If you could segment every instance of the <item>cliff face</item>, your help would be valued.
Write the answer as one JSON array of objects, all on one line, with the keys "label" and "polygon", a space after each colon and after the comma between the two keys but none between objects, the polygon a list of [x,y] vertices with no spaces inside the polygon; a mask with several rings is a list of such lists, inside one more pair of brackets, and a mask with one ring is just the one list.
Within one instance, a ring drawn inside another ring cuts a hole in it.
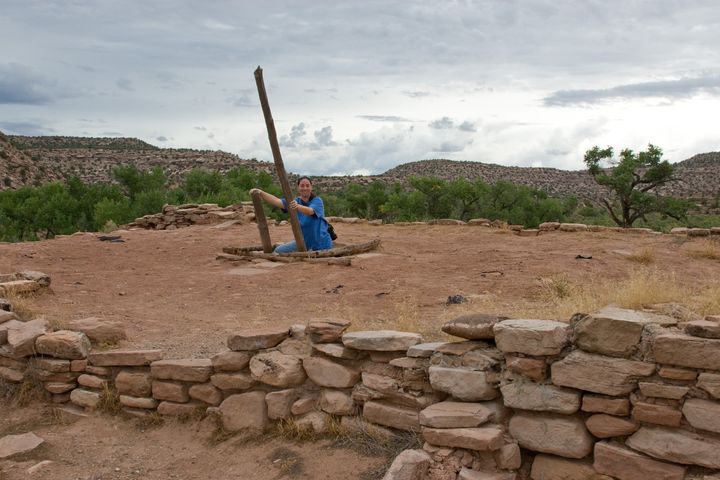
[{"label": "cliff face", "polygon": [[[224,172],[239,166],[274,174],[274,164],[253,159],[242,159],[236,155],[220,151],[207,151],[184,149],[162,149],[133,138],[38,137],[2,136],[0,140],[4,157],[0,158],[0,189],[43,183],[76,175],[86,182],[110,182],[112,168],[117,165],[133,165],[142,170],[160,167],[165,171],[172,183],[177,183],[184,173],[194,168],[202,168]],[[604,192],[585,170],[567,171],[550,168],[512,167],[476,162],[438,159],[413,162],[400,165],[380,175],[368,176],[316,177],[315,182],[318,190],[333,191],[351,183],[368,184],[376,180],[391,184],[397,182],[406,183],[411,176],[433,176],[448,180],[463,178],[470,180],[481,179],[488,183],[506,181],[541,189],[553,196],[573,195],[582,198],[598,198]],[[685,198],[694,197],[712,198],[720,194],[720,151],[700,154],[676,164],[676,180],[662,189],[661,193]]]}]

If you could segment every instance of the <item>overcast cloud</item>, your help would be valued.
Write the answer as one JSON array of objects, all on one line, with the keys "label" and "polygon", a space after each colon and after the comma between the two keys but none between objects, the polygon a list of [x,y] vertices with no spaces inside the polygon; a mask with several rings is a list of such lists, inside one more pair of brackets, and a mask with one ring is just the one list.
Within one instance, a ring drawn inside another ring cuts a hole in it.
[{"label": "overcast cloud", "polygon": [[0,130],[13,134],[101,135],[134,136],[159,146],[226,150],[244,157],[273,161],[252,72],[261,64],[286,168],[296,173],[319,174],[380,173],[399,164],[429,158],[445,158],[512,165],[580,169],[583,152],[594,145],[639,149],[651,142],[661,147],[670,161],[679,161],[697,153],[720,149],[720,139],[713,121],[720,106],[720,15],[716,0],[654,0],[628,2],[624,0],[430,1],[212,1],[101,1],[5,0],[0,15],[0,42],[6,47],[0,60]]}]

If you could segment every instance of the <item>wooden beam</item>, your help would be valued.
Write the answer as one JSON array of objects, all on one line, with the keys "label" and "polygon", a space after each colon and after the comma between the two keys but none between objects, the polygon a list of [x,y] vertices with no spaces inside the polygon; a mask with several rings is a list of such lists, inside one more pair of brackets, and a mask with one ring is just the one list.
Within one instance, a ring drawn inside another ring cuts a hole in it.
[{"label": "wooden beam", "polygon": [[258,228],[264,253],[273,253],[273,246],[271,241],[266,218],[263,207],[261,195],[259,192],[255,192],[252,196],[255,218]]},{"label": "wooden beam", "polygon": [[[275,128],[264,84],[262,70],[259,65],[254,73],[262,108],[266,123],[271,148],[277,173],[283,192],[284,197],[287,205],[294,199],[290,185],[288,181],[280,151]],[[307,250],[305,244],[300,225],[298,220],[296,211],[288,208],[291,225],[298,252],[304,252]]]}]

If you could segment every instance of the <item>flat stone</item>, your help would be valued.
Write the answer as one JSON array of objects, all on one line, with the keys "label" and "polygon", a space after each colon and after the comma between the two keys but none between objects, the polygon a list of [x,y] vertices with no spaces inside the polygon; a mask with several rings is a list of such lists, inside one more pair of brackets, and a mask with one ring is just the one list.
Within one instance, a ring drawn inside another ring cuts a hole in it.
[{"label": "flat stone", "polygon": [[576,417],[545,414],[518,412],[511,419],[509,423],[509,432],[518,442],[521,447],[537,452],[548,453],[569,458],[583,458],[592,451],[593,443],[592,437],[587,430],[582,419]]},{"label": "flat stone", "polygon": [[10,435],[0,438],[0,459],[4,459],[9,458],[15,455],[21,455],[32,451],[45,442],[42,438],[31,432],[15,435]]},{"label": "flat stone", "polygon": [[72,391],[70,395],[70,399],[72,403],[79,406],[93,409],[96,408],[100,401],[100,394],[97,392],[81,389],[79,388]]},{"label": "flat stone", "polygon": [[581,392],[574,390],[570,390],[550,385],[540,384],[527,381],[518,380],[507,384],[500,388],[505,406],[515,409],[538,411],[544,411],[565,414],[572,414],[578,411],[580,407],[580,402]]},{"label": "flat stone", "polygon": [[685,324],[684,330],[686,334],[693,336],[711,339],[720,339],[720,326],[717,322],[704,320],[699,320],[697,321],[692,321]]},{"label": "flat stone", "polygon": [[358,359],[361,353],[357,350],[351,349],[346,347],[340,343],[319,343],[311,345],[313,349],[326,355],[331,357],[345,359]]},{"label": "flat stone", "polygon": [[713,398],[720,399],[720,374],[704,373],[700,373],[699,378],[698,376],[697,386],[702,389],[709,393]]},{"label": "flat stone", "polygon": [[436,428],[466,428],[477,427],[487,422],[494,416],[491,410],[479,403],[444,401],[432,405],[426,408],[419,413],[419,421],[421,426]]},{"label": "flat stone", "polygon": [[161,401],[157,408],[157,413],[164,416],[189,417],[195,416],[198,412],[198,410],[203,408],[203,406],[195,403],[176,403],[169,401]]},{"label": "flat stone", "polygon": [[55,373],[70,372],[70,360],[64,359],[60,359],[44,357],[34,357],[29,361],[33,368]]},{"label": "flat stone", "polygon": [[361,373],[358,367],[344,365],[323,357],[307,357],[302,360],[303,366],[309,378],[316,384],[323,387],[336,388],[352,388],[360,379]]},{"label": "flat stone", "polygon": [[51,278],[46,274],[42,272],[29,270],[24,270],[16,273],[16,277],[21,280],[27,280],[36,282],[39,286],[44,287],[48,287],[51,283]]},{"label": "flat stone", "polygon": [[8,332],[10,328],[22,328],[25,323],[18,320],[12,319],[7,319],[4,323],[0,323],[0,345],[3,345],[7,343],[8,336]]},{"label": "flat stone", "polygon": [[198,400],[206,404],[217,406],[222,402],[223,398],[222,392],[214,386],[210,384],[200,384],[198,385],[192,385],[189,389],[188,393],[191,398]]},{"label": "flat stone", "polygon": [[250,360],[250,371],[252,378],[267,385],[271,385],[275,387],[292,387],[303,383],[306,377],[302,359],[298,356],[294,355],[285,355],[277,350],[272,352],[259,353]]},{"label": "flat stone", "polygon": [[322,411],[335,415],[353,415],[357,413],[357,408],[350,394],[339,390],[323,390],[320,395],[319,400],[319,406]]},{"label": "flat stone", "polygon": [[84,333],[88,337],[91,342],[98,344],[118,342],[127,338],[122,322],[101,319],[97,317],[88,317],[86,318],[72,320],[67,323],[67,329],[70,330]]},{"label": "flat stone", "polygon": [[[438,399],[435,394],[425,395],[420,395],[415,392],[409,391],[403,387],[403,381],[387,376],[363,372],[362,375],[362,385],[359,387],[366,387],[371,394],[371,399],[384,399],[391,403],[405,406],[413,408],[424,408],[431,404],[436,403]],[[352,394],[357,398],[357,387]]]},{"label": "flat stone", "polygon": [[427,358],[431,356],[436,350],[438,348],[447,342],[432,342],[430,343],[423,343],[414,345],[408,348],[406,354],[408,357],[419,358]]},{"label": "flat stone", "polygon": [[394,359],[389,362],[390,365],[406,369],[424,369],[428,368],[429,364],[429,360],[427,358],[401,357],[400,358]]},{"label": "flat stone", "polygon": [[636,402],[633,408],[632,417],[636,420],[642,422],[668,426],[679,427],[681,423],[682,413],[678,410],[670,406],[664,405],[653,404],[642,402]]},{"label": "flat stone", "polygon": [[7,381],[11,383],[20,383],[24,380],[24,376],[23,372],[11,368],[5,367],[0,367],[0,379]]},{"label": "flat stone", "polygon": [[677,366],[713,370],[720,370],[720,340],[702,338],[675,333],[659,334],[655,339],[653,351],[656,363],[667,364]]},{"label": "flat stone", "polygon": [[655,427],[643,427],[626,440],[626,444],[633,449],[644,453],[661,460],[688,465],[696,465],[713,469],[720,469],[720,440],[699,434],[673,428]]},{"label": "flat stone", "polygon": [[621,308],[611,305],[580,320],[574,327],[576,345],[583,350],[612,356],[629,357],[637,351],[644,327],[649,324],[657,324],[663,326],[675,325],[678,320],[667,316]]},{"label": "flat stone", "polygon": [[14,312],[7,311],[0,309],[0,324],[2,324],[7,322],[11,320],[16,320],[17,318]]},{"label": "flat stone", "polygon": [[412,430],[417,431],[420,429],[418,411],[400,406],[382,403],[375,401],[369,401],[364,404],[363,411],[363,417],[369,422],[403,430]]},{"label": "flat stone", "polygon": [[674,380],[688,381],[692,381],[696,379],[698,375],[698,373],[692,370],[683,369],[670,367],[661,367],[658,372],[658,375],[663,378]]},{"label": "flat stone", "polygon": [[430,383],[433,389],[450,394],[457,399],[465,401],[491,400],[497,396],[499,392],[491,382],[487,372],[462,369],[432,366],[428,370]]},{"label": "flat stone", "polygon": [[156,409],[158,406],[158,401],[152,398],[142,397],[137,397],[125,395],[120,395],[119,400],[122,405],[132,408],[149,409]]},{"label": "flat stone", "polygon": [[623,447],[605,442],[598,442],[594,449],[594,467],[596,471],[616,478],[620,480],[684,480],[686,469],[680,466],[658,461]]},{"label": "flat stone", "polygon": [[93,375],[83,374],[77,378],[77,383],[84,387],[96,389],[101,389],[106,388],[108,384],[107,380],[101,378]]},{"label": "flat stone", "polygon": [[541,381],[546,379],[548,374],[549,368],[546,362],[541,359],[522,357],[511,355],[506,356],[506,366],[508,370],[528,378],[535,381]]},{"label": "flat stone", "polygon": [[151,363],[151,374],[153,378],[164,380],[172,380],[192,382],[205,382],[209,380],[213,370],[211,359],[194,359],[159,360]]},{"label": "flat stone", "polygon": [[612,478],[596,472],[592,464],[586,461],[572,460],[550,455],[540,454],[535,456],[532,465],[530,476],[531,480],[613,480]]},{"label": "flat stone", "polygon": [[503,444],[503,433],[501,429],[496,427],[478,427],[474,428],[423,428],[422,431],[423,438],[429,443],[439,446],[461,448],[479,451],[491,451],[498,450]]},{"label": "flat stone", "polygon": [[593,395],[585,394],[583,398],[581,410],[586,412],[597,413],[604,413],[609,415],[624,416],[628,416],[630,413],[630,401],[626,398],[607,398]]},{"label": "flat stone", "polygon": [[571,223],[561,223],[558,229],[565,232],[574,232],[587,231],[589,227],[585,224]]},{"label": "flat stone", "polygon": [[10,358],[0,355],[0,366],[11,368],[18,370],[24,370],[28,364],[22,360],[18,360]]},{"label": "flat stone", "polygon": [[420,335],[416,333],[393,331],[382,331],[366,331],[345,333],[342,337],[343,344],[347,347],[360,350],[377,351],[396,351],[405,350],[414,345],[421,343],[422,339]]},{"label": "flat stone", "polygon": [[345,330],[350,326],[350,322],[348,321],[336,319],[327,319],[325,320],[317,320],[309,323],[306,329],[306,333],[310,338],[311,342],[316,343],[331,343],[340,339]]},{"label": "flat stone", "polygon": [[264,392],[257,391],[240,394],[232,395],[227,398],[221,403],[219,408],[222,415],[222,422],[225,429],[232,432],[249,428],[263,430],[268,423],[267,408]]},{"label": "flat stone", "polygon": [[286,389],[284,390],[267,393],[266,398],[268,418],[275,420],[289,418],[291,415],[291,408],[293,404],[299,397],[299,391],[296,389]]},{"label": "flat stone", "polygon": [[684,386],[670,385],[663,384],[652,382],[639,382],[638,384],[641,392],[644,396],[648,397],[665,398],[678,400],[684,397],[688,393],[689,388]]},{"label": "flat stone", "polygon": [[685,401],[682,410],[683,414],[690,425],[697,429],[718,433],[720,433],[720,403],[701,399],[689,399]]},{"label": "flat stone", "polygon": [[83,372],[86,370],[87,366],[87,359],[80,359],[78,360],[71,360],[70,363],[70,371],[73,372]]},{"label": "flat stone", "polygon": [[319,411],[312,411],[295,418],[295,423],[298,428],[312,431],[319,434],[328,432],[328,426],[331,417],[327,413]]},{"label": "flat stone", "polygon": [[77,388],[77,383],[48,382],[44,384],[44,388],[49,392],[57,395],[66,393]]},{"label": "flat stone", "polygon": [[213,367],[216,372],[229,372],[240,371],[248,367],[251,357],[250,353],[229,350],[217,354],[210,358]]},{"label": "flat stone", "polygon": [[585,423],[590,433],[599,438],[607,438],[619,436],[626,436],[631,434],[638,430],[640,426],[637,422],[632,420],[605,414],[596,414],[588,418]]},{"label": "flat stone", "polygon": [[310,394],[307,394],[296,400],[291,406],[290,410],[293,415],[303,415],[312,411],[316,410],[317,405],[318,401],[318,395],[314,393]]},{"label": "flat stone", "polygon": [[568,341],[570,330],[569,325],[559,322],[544,320],[523,320],[505,320],[495,324],[494,329],[496,343],[498,348],[505,353],[521,353],[529,355],[558,355]]},{"label": "flat stone", "polygon": [[85,372],[96,375],[105,376],[110,376],[112,373],[112,369],[109,367],[100,367],[94,366],[90,365],[92,366],[86,366],[85,371]]},{"label": "flat stone", "polygon": [[179,383],[159,381],[153,381],[152,386],[152,395],[154,399],[180,403],[186,403],[189,399],[187,386]]},{"label": "flat stone", "polygon": [[426,452],[422,450],[404,450],[394,459],[390,467],[385,474],[382,480],[414,480],[426,478],[427,471],[432,461],[431,456]]},{"label": "flat stone", "polygon": [[39,379],[44,382],[65,382],[67,383],[76,381],[80,374],[76,372],[63,372],[57,373],[47,372],[43,370],[35,370],[35,376]]},{"label": "flat stone", "polygon": [[407,351],[403,350],[398,351],[367,351],[371,361],[381,363],[388,363],[395,359],[401,358],[405,356],[406,352]]},{"label": "flat stone", "polygon": [[153,362],[161,359],[163,355],[163,350],[111,350],[113,351],[93,352],[89,353],[88,360],[91,365],[100,366],[140,366],[149,365]]},{"label": "flat stone", "polygon": [[14,280],[0,283],[0,295],[21,294],[30,293],[38,290],[42,287],[36,282],[31,280]]},{"label": "flat stone", "polygon": [[555,385],[569,387],[592,392],[616,396],[628,394],[636,388],[638,379],[651,375],[655,372],[655,364],[598,355],[576,350],[562,360],[551,364],[551,375],[552,381]]},{"label": "flat stone", "polygon": [[312,347],[305,337],[297,338],[290,337],[281,342],[275,349],[286,355],[293,355],[303,357],[312,355]]},{"label": "flat stone", "polygon": [[471,340],[480,339],[493,339],[495,336],[493,331],[493,327],[497,322],[508,319],[508,317],[479,313],[460,316],[445,323],[441,328],[443,332],[455,336]]},{"label": "flat stone", "polygon": [[149,372],[143,372],[124,370],[119,372],[115,379],[115,387],[119,394],[124,395],[138,397],[149,397],[152,393],[152,380]]},{"label": "flat stone", "polygon": [[289,337],[289,328],[275,328],[244,330],[228,337],[227,341],[227,345],[230,350],[237,351],[251,351],[271,348],[276,346]]},{"label": "flat stone", "polygon": [[220,373],[212,375],[211,382],[214,386],[222,390],[246,390],[252,387],[256,382],[250,375],[250,374],[239,372],[237,373]]},{"label": "flat stone", "polygon": [[43,335],[49,330],[49,326],[47,322],[44,318],[40,318],[26,322],[19,322],[19,324],[14,324],[7,329],[7,344],[9,356],[16,359],[36,354],[35,346],[35,342],[37,338]]},{"label": "flat stone", "polygon": [[517,443],[504,444],[500,449],[499,449],[494,452],[494,459],[496,464],[499,469],[508,470],[516,470],[520,468],[522,462],[521,449]]},{"label": "flat stone", "polygon": [[437,347],[435,352],[444,354],[460,356],[477,349],[488,347],[488,343],[483,341],[469,341],[465,341],[447,342]]}]

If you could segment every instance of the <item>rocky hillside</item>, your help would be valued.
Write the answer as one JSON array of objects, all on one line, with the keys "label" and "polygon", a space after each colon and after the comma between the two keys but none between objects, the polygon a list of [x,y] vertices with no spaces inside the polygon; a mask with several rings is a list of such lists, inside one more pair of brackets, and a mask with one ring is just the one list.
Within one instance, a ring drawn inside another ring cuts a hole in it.
[{"label": "rocky hillside", "polygon": [[[161,167],[172,181],[178,181],[186,171],[199,167],[223,172],[239,166],[274,174],[274,164],[253,159],[242,159],[236,155],[225,152],[159,148],[134,138],[97,138],[48,136],[38,137],[16,136],[2,136],[3,160],[0,164],[0,189],[77,176],[87,182],[110,182],[112,168],[117,165],[131,164],[141,169]],[[376,180],[391,184],[397,182],[406,183],[410,176],[433,176],[448,180],[457,178],[478,179],[493,183],[501,180],[543,189],[553,196],[575,195],[580,198],[597,198],[602,192],[600,188],[585,171],[567,171],[549,168],[511,167],[477,162],[436,159],[402,164],[380,175],[372,176],[316,177],[316,187],[325,191],[338,189],[350,183],[367,184]],[[676,164],[676,181],[665,187],[662,193],[680,197],[696,197],[713,198],[720,194],[720,151],[698,155]],[[10,157],[14,161],[5,163]],[[11,180],[3,182],[3,177]]]}]

